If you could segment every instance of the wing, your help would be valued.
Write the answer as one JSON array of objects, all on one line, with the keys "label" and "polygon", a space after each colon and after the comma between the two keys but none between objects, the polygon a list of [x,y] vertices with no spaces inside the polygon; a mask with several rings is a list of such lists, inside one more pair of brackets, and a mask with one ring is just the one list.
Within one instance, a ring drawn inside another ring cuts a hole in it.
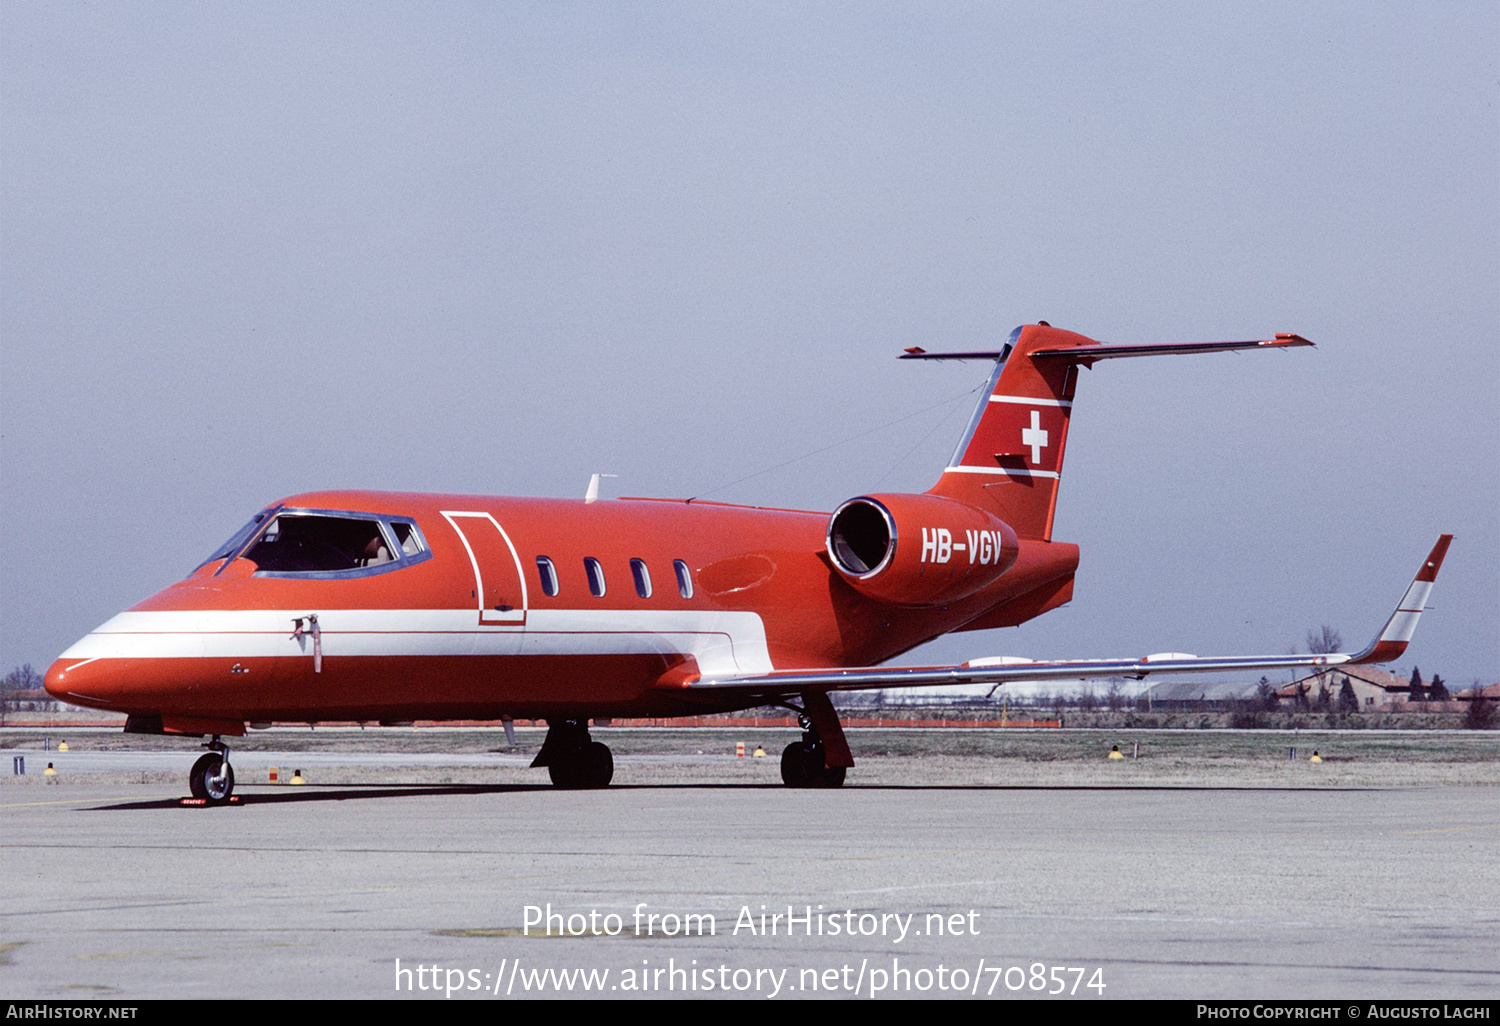
[{"label": "wing", "polygon": [[1036,661],[1006,657],[976,659],[956,666],[787,670],[752,676],[714,676],[674,682],[671,687],[694,691],[740,694],[745,697],[777,698],[811,692],[965,684],[994,684],[1065,679],[1128,677],[1140,679],[1159,674],[1259,671],[1283,668],[1330,668],[1336,666],[1388,662],[1401,656],[1410,640],[1452,538],[1445,533],[1438,540],[1385,625],[1362,652],[1294,655],[1202,657],[1180,653],[1162,653],[1136,658],[1059,661]]}]

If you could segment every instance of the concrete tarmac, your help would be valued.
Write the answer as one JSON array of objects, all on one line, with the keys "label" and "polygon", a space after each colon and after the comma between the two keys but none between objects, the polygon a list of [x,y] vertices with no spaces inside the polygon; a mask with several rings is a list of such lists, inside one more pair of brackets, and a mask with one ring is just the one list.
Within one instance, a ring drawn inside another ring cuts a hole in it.
[{"label": "concrete tarmac", "polygon": [[624,787],[577,793],[530,785],[242,788],[239,807],[181,808],[175,786],[74,783],[0,790],[0,987],[9,998],[444,997],[504,1000],[526,996],[983,997],[1166,998],[1494,999],[1500,992],[1500,792],[1484,787],[1373,790],[1179,789],[852,786],[833,792],[747,785]]}]

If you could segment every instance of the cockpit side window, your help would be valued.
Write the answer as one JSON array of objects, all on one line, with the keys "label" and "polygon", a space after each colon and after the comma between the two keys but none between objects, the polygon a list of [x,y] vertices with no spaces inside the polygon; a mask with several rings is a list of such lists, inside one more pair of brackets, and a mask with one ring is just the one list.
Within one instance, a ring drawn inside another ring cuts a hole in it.
[{"label": "cockpit side window", "polygon": [[418,556],[423,550],[420,534],[413,523],[401,521],[394,521],[391,525],[393,532],[403,554],[407,556]]}]

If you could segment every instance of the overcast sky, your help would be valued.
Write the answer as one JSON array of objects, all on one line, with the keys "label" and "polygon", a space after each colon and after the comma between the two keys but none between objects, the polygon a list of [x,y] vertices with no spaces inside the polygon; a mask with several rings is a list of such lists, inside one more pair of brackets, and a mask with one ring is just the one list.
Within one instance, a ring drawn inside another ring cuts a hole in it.
[{"label": "overcast sky", "polygon": [[1459,685],[1500,678],[1500,6],[1480,3],[887,4],[849,3],[42,4],[0,1],[0,553],[0,667],[46,665],[77,637],[190,570],[256,510],[282,495],[325,486],[581,497],[592,472],[616,473],[605,494],[684,495],[827,510],[857,493],[930,487],[965,424],[984,365],[897,363],[900,349],[994,346],[1018,323],[1041,319],[1104,341],[1180,341],[1304,334],[1317,350],[1106,362],[1084,376],[1072,422],[1055,535],[1083,547],[1074,603],[1020,628],[944,639],[906,660],[1285,651],[1326,622],[1359,646],[1379,627],[1440,531],[1458,536],[1402,672],[1414,663]]}]

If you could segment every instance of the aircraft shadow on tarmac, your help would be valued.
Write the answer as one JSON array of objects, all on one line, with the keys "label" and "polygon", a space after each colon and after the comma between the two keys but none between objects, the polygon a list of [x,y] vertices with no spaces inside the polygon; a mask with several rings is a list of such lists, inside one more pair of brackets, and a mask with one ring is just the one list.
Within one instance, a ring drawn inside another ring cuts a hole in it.
[{"label": "aircraft shadow on tarmac", "polygon": [[[503,784],[499,785],[425,784],[393,784],[327,785],[270,794],[241,792],[232,804],[217,806],[186,805],[178,798],[118,802],[88,807],[79,811],[130,811],[179,808],[196,810],[206,808],[232,809],[251,805],[400,798],[422,796],[448,796],[544,792],[563,792],[549,784]],[[1186,785],[1093,786],[1089,785],[929,785],[873,784],[837,789],[843,793],[867,791],[1042,792],[1241,792],[1361,792],[1386,790],[1369,787],[1237,787]],[[602,793],[642,790],[787,790],[782,784],[655,784],[615,785],[605,789],[590,789]]]}]

